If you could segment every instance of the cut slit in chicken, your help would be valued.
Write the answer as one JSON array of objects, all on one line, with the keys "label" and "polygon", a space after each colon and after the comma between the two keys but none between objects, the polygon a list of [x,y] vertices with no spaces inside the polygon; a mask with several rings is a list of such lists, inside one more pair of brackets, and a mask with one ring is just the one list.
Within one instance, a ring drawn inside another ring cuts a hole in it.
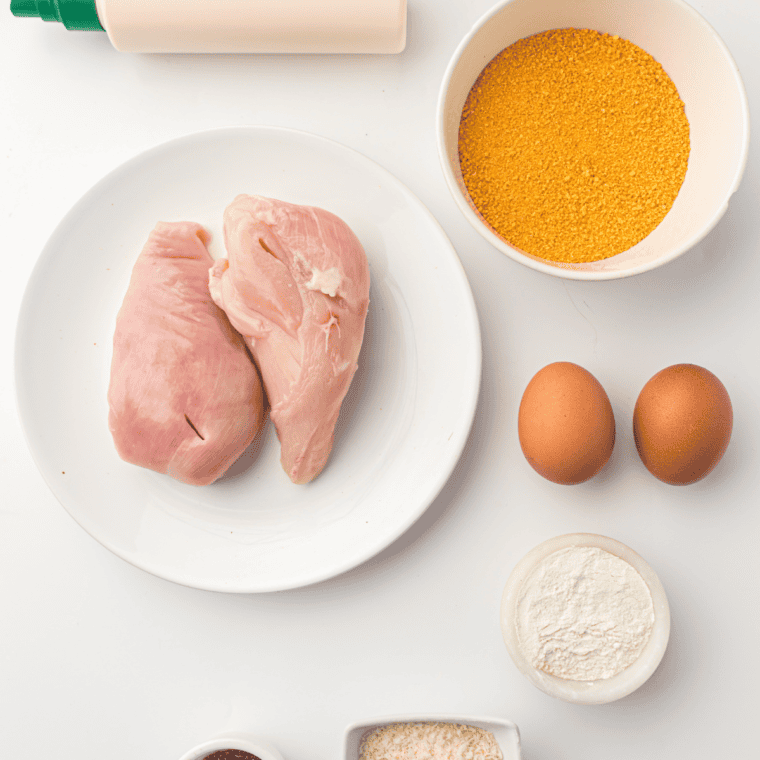
[{"label": "cut slit in chicken", "polygon": [[325,210],[256,196],[239,195],[225,211],[224,230],[228,259],[218,259],[209,272],[209,289],[215,302],[225,311],[233,326],[242,333],[260,370],[271,409],[270,414],[281,444],[281,464],[294,483],[308,483],[322,471],[330,454],[338,414],[357,367],[369,301],[369,267],[363,248],[351,229],[335,215]]},{"label": "cut slit in chicken", "polygon": [[119,455],[126,461],[167,474],[188,484],[203,485],[215,481],[242,454],[263,424],[264,399],[259,377],[242,337],[233,329],[224,313],[212,302],[208,290],[208,270],[213,261],[205,246],[209,236],[200,225],[189,222],[161,223],[153,230],[134,267],[131,280],[116,322],[109,390],[109,426]]},{"label": "cut slit in chicken", "polygon": [[201,434],[190,419],[186,413],[185,415],[185,419],[188,424],[196,434],[201,440],[205,440],[204,436],[202,435]]}]

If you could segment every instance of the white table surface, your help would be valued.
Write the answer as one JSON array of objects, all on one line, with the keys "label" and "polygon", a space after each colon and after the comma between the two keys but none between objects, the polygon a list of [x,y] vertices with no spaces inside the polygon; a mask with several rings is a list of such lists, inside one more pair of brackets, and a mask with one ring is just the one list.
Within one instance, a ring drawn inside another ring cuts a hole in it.
[{"label": "white table surface", "polygon": [[[0,14],[0,201],[3,247],[0,347],[0,477],[0,753],[4,757],[68,760],[174,760],[194,743],[228,729],[253,731],[278,746],[288,760],[336,759],[345,725],[379,714],[424,712],[486,714],[509,718],[520,726],[526,760],[755,758],[760,666],[760,403],[760,319],[760,161],[754,136],[744,181],[720,224],[699,246],[668,266],[647,275],[604,283],[569,282],[536,273],[503,257],[467,226],[444,185],[435,146],[434,114],[439,84],[453,49],[491,0],[410,0],[408,48],[399,56],[139,56],[117,53],[103,34],[67,32],[61,25],[11,17],[7,0]],[[24,288],[42,246],[66,211],[101,176],[133,155],[170,138],[203,129],[236,124],[284,125],[323,135],[357,149],[390,170],[430,208],[452,240],[469,277],[481,318],[484,371],[478,412],[465,453],[443,492],[410,530],[374,560],[340,577],[309,588],[266,595],[232,596],[184,588],[149,575],[110,554],[80,528],[51,495],[28,452],[15,408],[13,372],[14,330]],[[534,545],[551,536],[578,530],[606,534],[635,548],[657,571],[669,596],[673,620],[670,646],[658,671],[637,693],[605,707],[579,707],[555,700],[533,688],[509,660],[497,622],[501,592],[513,565]],[[632,405],[646,380],[664,366],[683,361],[705,365],[723,379],[734,404],[733,440],[721,464],[707,479],[686,488],[668,487],[648,474],[636,455],[631,429]],[[578,487],[562,487],[540,479],[526,464],[517,440],[516,417],[521,392],[537,369],[557,359],[577,362],[598,376],[611,398],[619,432],[612,460],[600,476]],[[754,124],[760,124],[760,7],[755,0],[695,0],[694,5],[722,36],[742,71]]]}]

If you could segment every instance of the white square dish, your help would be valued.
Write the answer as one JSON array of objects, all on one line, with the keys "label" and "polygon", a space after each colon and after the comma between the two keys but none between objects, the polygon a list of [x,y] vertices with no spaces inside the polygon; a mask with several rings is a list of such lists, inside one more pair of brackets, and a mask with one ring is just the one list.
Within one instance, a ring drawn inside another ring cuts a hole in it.
[{"label": "white square dish", "polygon": [[384,716],[351,724],[345,729],[343,747],[343,760],[359,760],[359,755],[361,740],[369,732],[381,727],[397,723],[442,722],[474,726],[491,732],[499,745],[504,760],[522,760],[519,730],[515,724],[505,719],[490,717],[461,715],[421,714],[417,715]]}]

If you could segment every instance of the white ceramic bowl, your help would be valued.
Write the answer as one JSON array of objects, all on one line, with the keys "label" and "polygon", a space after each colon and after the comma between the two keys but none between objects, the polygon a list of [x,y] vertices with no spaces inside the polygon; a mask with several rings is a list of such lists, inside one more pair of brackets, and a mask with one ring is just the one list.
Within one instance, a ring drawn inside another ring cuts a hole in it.
[{"label": "white ceramic bowl", "polygon": [[[511,258],[538,271],[569,279],[600,280],[619,278],[648,271],[675,259],[703,239],[725,213],[731,195],[737,190],[745,167],[749,148],[749,112],[745,90],[735,62],[719,36],[695,10],[680,0],[504,0],[482,17],[459,45],[444,76],[438,101],[437,128],[438,149],[446,182],[459,208],[473,227],[492,245]],[[462,110],[469,91],[484,67],[502,50],[519,40],[551,28],[588,28],[624,37],[654,57],[664,68],[678,89],[690,124],[690,156],[685,180],[670,212],[652,233],[627,251],[601,261],[581,264],[556,263],[530,255],[508,244],[487,225],[475,210],[463,183],[458,154],[458,132]]]},{"label": "white ceramic bowl", "polygon": [[[595,534],[578,533],[559,536],[543,542],[530,551],[514,568],[504,589],[501,606],[501,628],[508,651],[518,669],[538,688],[551,696],[579,704],[601,704],[614,701],[630,694],[642,685],[656,670],[666,650],[670,631],[670,612],[665,592],[655,572],[636,552],[616,540]],[[516,613],[521,587],[532,570],[541,562],[556,551],[574,546],[599,548],[616,556],[633,566],[649,588],[654,608],[654,624],[651,634],[638,659],[622,671],[610,677],[593,681],[570,680],[557,677],[533,667],[525,655],[519,641],[516,626]]]},{"label": "white ceramic bowl", "polygon": [[241,750],[252,754],[261,760],[284,760],[283,756],[273,747],[254,736],[244,733],[228,733],[206,741],[194,747],[183,754],[179,760],[202,760],[215,751],[227,749]]},{"label": "white ceramic bowl", "polygon": [[477,727],[491,732],[502,750],[503,760],[521,760],[522,756],[521,751],[519,731],[515,724],[507,720],[490,717],[461,715],[421,714],[420,715],[384,716],[365,721],[354,723],[347,727],[344,735],[343,760],[358,760],[362,737],[371,731],[384,726],[399,723],[440,722],[463,724]]}]

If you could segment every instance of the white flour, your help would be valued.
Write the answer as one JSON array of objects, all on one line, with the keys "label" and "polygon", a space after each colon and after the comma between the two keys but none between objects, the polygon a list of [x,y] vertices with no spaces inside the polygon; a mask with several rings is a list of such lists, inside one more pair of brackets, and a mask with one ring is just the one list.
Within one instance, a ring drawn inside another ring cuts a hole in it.
[{"label": "white flour", "polygon": [[483,729],[469,725],[440,722],[419,722],[415,723],[395,723],[376,729],[363,737],[360,748],[360,760],[502,760],[503,755],[492,733]]},{"label": "white flour", "polygon": [[616,556],[599,548],[575,546],[554,552],[537,565],[523,582],[519,592],[516,611],[517,636],[524,654],[533,667],[560,678],[578,681],[590,681],[609,678],[621,672],[639,657],[651,635],[654,623],[654,607],[650,591],[640,574],[628,563]]}]

